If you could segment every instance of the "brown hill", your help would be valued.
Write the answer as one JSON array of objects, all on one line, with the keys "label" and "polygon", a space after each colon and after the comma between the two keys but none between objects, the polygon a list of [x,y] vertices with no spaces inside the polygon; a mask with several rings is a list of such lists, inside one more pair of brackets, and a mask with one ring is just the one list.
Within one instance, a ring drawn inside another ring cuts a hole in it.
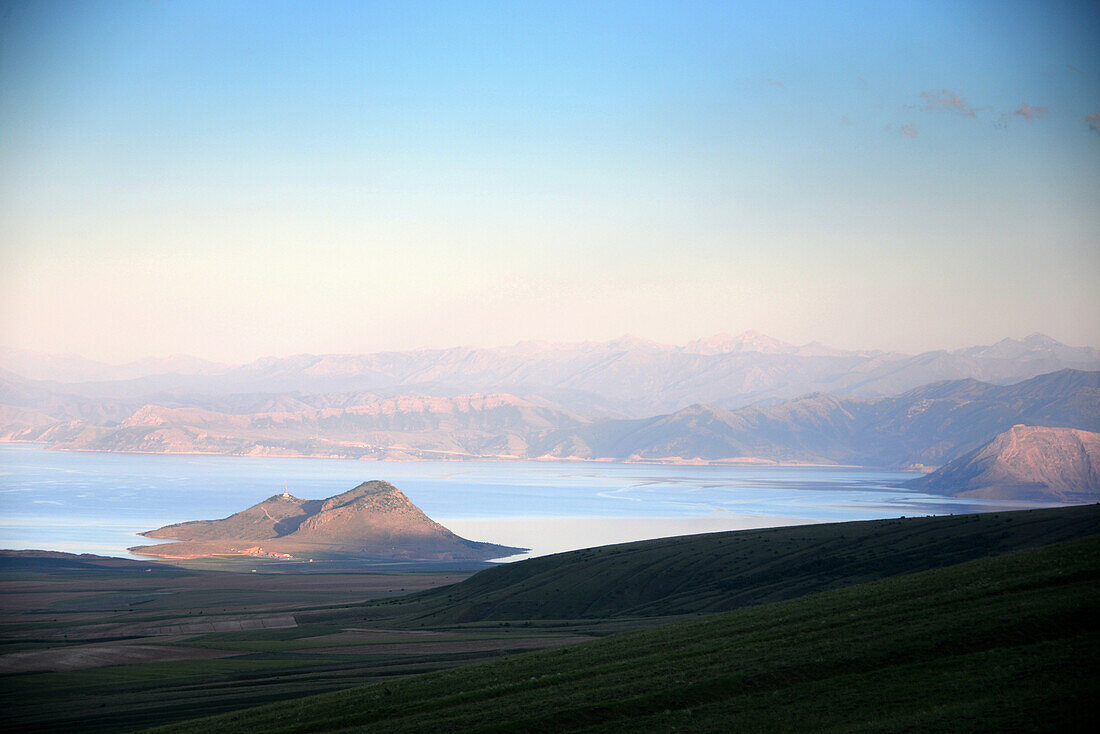
[{"label": "brown hill", "polygon": [[299,499],[285,493],[273,496],[247,509],[220,520],[184,522],[141,533],[145,537],[170,539],[182,541],[255,540],[273,539],[294,532],[302,522],[321,505],[321,501]]},{"label": "brown hill", "polygon": [[319,510],[305,519],[291,536],[295,541],[352,548],[354,552],[370,555],[404,554],[411,551],[432,556],[468,551],[481,556],[477,549],[483,546],[493,549],[490,553],[497,554],[501,547],[464,540],[429,518],[399,490],[388,483],[375,481],[367,483],[324,501]]},{"label": "brown hill", "polygon": [[466,540],[429,518],[398,489],[385,481],[371,481],[326,500],[302,500],[283,493],[221,520],[178,523],[143,533],[147,537],[175,539],[182,542],[130,548],[133,553],[168,558],[194,558],[225,555],[243,555],[266,557],[275,554],[314,558],[355,557],[382,559],[449,561],[472,561],[503,557],[520,553],[524,549]]},{"label": "brown hill", "polygon": [[910,481],[906,485],[924,491],[951,495],[1003,499],[1034,499],[1064,502],[1092,502],[1100,499],[1100,433],[1072,429],[1017,425],[995,437],[991,442],[951,462],[932,474]]}]

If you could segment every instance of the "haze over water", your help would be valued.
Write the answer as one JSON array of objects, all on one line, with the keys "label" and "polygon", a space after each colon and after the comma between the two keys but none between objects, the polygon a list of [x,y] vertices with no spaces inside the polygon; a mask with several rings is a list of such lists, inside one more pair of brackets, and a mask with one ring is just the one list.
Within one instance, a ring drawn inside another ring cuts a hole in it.
[{"label": "haze over water", "polygon": [[180,521],[223,518],[284,490],[304,499],[328,498],[373,478],[392,482],[431,517],[466,538],[532,548],[532,556],[616,542],[720,530],[917,515],[958,513],[1035,506],[933,496],[892,486],[914,475],[902,472],[857,468],[681,466],[583,462],[372,462],[340,460],[125,454],[47,451],[35,445],[0,444],[0,548],[30,548],[126,556],[126,548],[144,541],[136,533]]}]

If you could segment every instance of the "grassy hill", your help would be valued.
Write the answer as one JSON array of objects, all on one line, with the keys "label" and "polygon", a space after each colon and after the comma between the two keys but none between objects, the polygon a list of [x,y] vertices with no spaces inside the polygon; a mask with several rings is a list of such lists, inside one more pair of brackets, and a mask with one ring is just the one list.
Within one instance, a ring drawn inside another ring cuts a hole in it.
[{"label": "grassy hill", "polygon": [[[895,622],[899,613],[885,608],[878,622],[879,592],[868,592],[850,613],[809,611],[793,626],[761,627],[813,592],[857,593],[859,583],[930,569],[1098,533],[1100,505],[1037,511],[841,524],[695,536],[591,549],[501,567],[431,593],[403,594],[447,582],[431,575],[178,573],[168,576],[122,569],[72,568],[72,558],[13,558],[20,563],[0,569],[0,593],[6,605],[0,637],[0,660],[8,669],[0,678],[0,704],[11,727],[38,730],[127,731],[222,712],[459,667],[495,658],[602,637],[659,626],[738,606],[757,626],[729,628],[726,652],[797,644],[856,619],[861,627],[845,634],[883,636],[896,624],[922,629],[923,620]],[[942,596],[927,590],[913,593],[909,611],[922,609],[921,593],[939,613],[961,617],[992,614],[1011,640],[1014,613],[999,613],[1000,596],[954,611],[947,608],[968,597]],[[1049,604],[1044,590],[1059,589],[1073,565],[1054,555],[1027,556],[1056,575],[1032,588],[1035,604]],[[640,645],[692,647],[691,634],[719,638],[728,633],[708,622],[679,637],[642,637]],[[705,664],[691,680],[703,688],[739,674]],[[691,660],[671,661],[670,682],[690,668]],[[620,685],[628,702],[634,694],[626,667]],[[1058,665],[1072,672],[1078,658],[1062,656]],[[588,675],[584,659],[578,659],[577,681]],[[1078,687],[1097,677],[1086,671],[1073,685]],[[545,675],[522,672],[516,684]],[[909,638],[899,638],[892,650],[905,651]],[[620,653],[614,652],[596,667],[610,666]],[[878,685],[867,679],[853,679],[853,686]],[[394,726],[418,728],[418,718]],[[944,637],[945,655],[956,638]],[[1095,595],[1094,580],[1082,587]],[[544,710],[564,704],[554,698]]]},{"label": "grassy hill", "polygon": [[1076,540],[651,629],[551,651],[520,655],[506,660],[290,701],[166,728],[171,732],[438,731],[612,732],[627,731],[900,731],[1084,730],[1093,713],[1098,688],[1095,662],[1100,651],[1100,537]]},{"label": "grassy hill", "polygon": [[401,599],[309,615],[315,621],[347,623],[365,620],[395,620],[403,624],[431,626],[492,620],[575,619],[641,616],[648,617],[718,612],[765,603],[1071,539],[1100,532],[1100,504],[1053,509],[824,524],[706,534],[606,546],[541,557],[485,570],[458,584]]}]

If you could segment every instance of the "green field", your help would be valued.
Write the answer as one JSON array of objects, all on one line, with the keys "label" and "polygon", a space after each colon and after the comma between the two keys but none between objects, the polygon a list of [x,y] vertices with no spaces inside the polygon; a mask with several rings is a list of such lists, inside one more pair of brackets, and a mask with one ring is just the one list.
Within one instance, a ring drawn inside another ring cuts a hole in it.
[{"label": "green field", "polygon": [[[467,574],[242,574],[184,571],[156,566],[148,574],[141,568],[81,567],[70,560],[8,559],[0,578],[0,664],[9,666],[0,676],[0,703],[7,727],[36,730],[128,731],[167,721],[323,691],[437,669],[491,656],[493,651],[450,656],[430,651],[386,654],[311,654],[307,648],[336,647],[339,643],[318,641],[343,629],[335,625],[298,625],[293,615],[300,610],[336,607],[460,580]],[[277,628],[177,632],[183,625],[241,627],[255,626],[259,620],[276,620]]]},{"label": "green field", "polygon": [[164,729],[171,732],[444,731],[898,731],[1084,730],[1093,720],[1100,646],[1100,539],[1093,537],[678,623],[552,651],[527,654],[502,661],[291,701]]},{"label": "green field", "polygon": [[[86,569],[37,560],[0,570],[0,701],[8,728],[48,731],[133,731],[178,721],[189,731],[196,717],[225,712],[217,728],[309,730],[363,726],[373,730],[514,730],[727,729],[727,721],[748,729],[995,729],[1016,722],[1074,724],[1095,686],[1099,505],[1044,510],[820,525],[683,537],[583,550],[497,567],[470,577],[453,573],[269,574]],[[267,714],[244,709],[276,702]]]}]

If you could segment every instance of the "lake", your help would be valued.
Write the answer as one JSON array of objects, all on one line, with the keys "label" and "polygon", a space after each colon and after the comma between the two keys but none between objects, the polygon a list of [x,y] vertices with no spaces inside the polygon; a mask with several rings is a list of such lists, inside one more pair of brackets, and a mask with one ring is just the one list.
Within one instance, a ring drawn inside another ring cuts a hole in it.
[{"label": "lake", "polygon": [[822,522],[1036,507],[1040,505],[939,497],[892,486],[915,475],[904,472],[842,467],[777,467],[685,466],[584,462],[370,462],[347,460],[258,458],[225,456],[157,455],[48,451],[35,444],[0,444],[0,548],[30,548],[129,556],[125,548],[144,542],[136,533],[176,522],[225,517],[287,489],[305,500],[330,497],[373,478],[392,482],[431,517],[465,538],[531,548],[531,556],[616,542],[692,533]]}]

